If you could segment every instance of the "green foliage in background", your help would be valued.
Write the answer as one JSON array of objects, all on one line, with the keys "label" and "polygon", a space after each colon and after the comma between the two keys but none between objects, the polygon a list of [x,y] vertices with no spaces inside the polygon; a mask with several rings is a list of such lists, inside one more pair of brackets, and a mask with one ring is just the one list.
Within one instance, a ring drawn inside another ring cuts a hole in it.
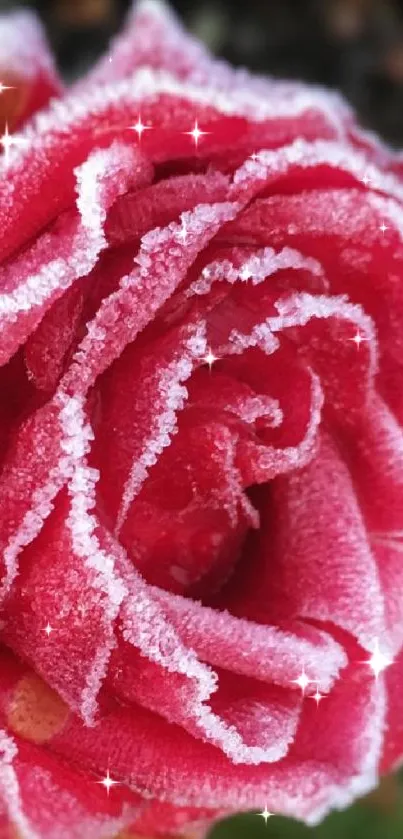
[{"label": "green foliage in background", "polygon": [[320,825],[314,828],[308,828],[299,822],[279,817],[271,817],[265,826],[264,820],[259,815],[244,815],[229,819],[216,826],[210,835],[210,839],[403,839],[403,784],[400,799],[395,804],[384,807],[370,799],[356,804],[346,811],[333,813]]}]

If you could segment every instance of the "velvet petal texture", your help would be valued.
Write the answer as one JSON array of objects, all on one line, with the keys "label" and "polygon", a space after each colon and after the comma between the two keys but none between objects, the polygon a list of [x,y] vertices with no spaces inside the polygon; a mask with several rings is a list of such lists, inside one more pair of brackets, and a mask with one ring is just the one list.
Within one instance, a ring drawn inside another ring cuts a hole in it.
[{"label": "velvet petal texture", "polygon": [[24,12],[0,18],[0,49],[5,113],[16,140],[0,159],[0,541],[1,545],[0,752],[0,837],[24,839],[117,839],[204,836],[215,819],[242,810],[267,808],[313,824],[368,790],[403,758],[402,691],[403,411],[402,329],[403,193],[400,158],[358,128],[347,106],[334,94],[299,84],[255,77],[215,59],[184,30],[165,5],[145,0],[132,7],[125,29],[99,64],[67,92],[61,88],[36,21]]}]

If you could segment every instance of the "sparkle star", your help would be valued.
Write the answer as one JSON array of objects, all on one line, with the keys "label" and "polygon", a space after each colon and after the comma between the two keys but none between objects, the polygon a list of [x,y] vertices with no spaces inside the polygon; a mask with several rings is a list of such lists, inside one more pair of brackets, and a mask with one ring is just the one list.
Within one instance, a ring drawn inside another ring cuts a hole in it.
[{"label": "sparkle star", "polygon": [[185,132],[183,132],[187,135],[192,137],[196,146],[197,148],[200,138],[201,137],[208,134],[209,132],[204,131],[199,128],[197,120],[196,119],[194,127],[191,131]]},{"label": "sparkle star", "polygon": [[0,142],[3,147],[4,151],[4,159],[7,165],[9,161],[9,156],[10,150],[12,146],[21,145],[25,142],[22,138],[9,134],[7,122],[6,124],[4,134],[0,138]]},{"label": "sparkle star", "polygon": [[383,235],[388,229],[389,228],[385,225],[384,221],[380,226],[379,228]]},{"label": "sparkle star", "polygon": [[365,186],[368,186],[370,182],[370,179],[366,173],[361,179]]},{"label": "sparkle star", "polygon": [[53,631],[54,631],[52,626],[48,622],[46,626],[43,630],[47,635],[49,637],[52,632]]},{"label": "sparkle star", "polygon": [[301,690],[303,695],[305,694],[305,691],[308,685],[311,681],[307,676],[305,672],[304,667],[302,671],[298,678],[293,680],[293,682],[299,686]]},{"label": "sparkle star", "polygon": [[378,638],[375,642],[373,652],[370,658],[366,662],[371,669],[376,679],[378,679],[380,673],[392,664],[393,660],[387,656],[382,653],[379,646]]},{"label": "sparkle star", "polygon": [[348,339],[351,341],[355,343],[358,350],[360,347],[361,343],[367,340],[369,340],[368,339],[362,336],[358,330],[356,334],[353,338]]},{"label": "sparkle star", "polygon": [[1,82],[0,83],[0,94],[7,90],[13,90],[14,88],[6,85]]},{"label": "sparkle star", "polygon": [[104,786],[107,792],[108,797],[110,793],[110,791],[115,785],[119,785],[119,782],[116,781],[111,778],[108,768],[106,775],[102,780],[97,782],[99,784]]},{"label": "sparkle star", "polygon": [[320,703],[325,697],[325,695],[320,692],[318,687],[317,686],[316,692],[309,697],[310,698],[314,700],[316,703],[318,707]]},{"label": "sparkle star", "polygon": [[212,352],[210,348],[208,352],[206,355],[203,360],[208,364],[210,370],[210,372],[213,365],[218,359]]},{"label": "sparkle star", "polygon": [[267,809],[267,806],[265,806],[264,810],[258,814],[258,815],[264,819],[266,825],[269,818],[273,816],[274,814]]},{"label": "sparkle star", "polygon": [[143,124],[140,116],[139,116],[136,124],[130,126],[131,130],[135,131],[138,135],[140,141],[142,135],[144,131],[149,130],[150,130],[152,126]]}]

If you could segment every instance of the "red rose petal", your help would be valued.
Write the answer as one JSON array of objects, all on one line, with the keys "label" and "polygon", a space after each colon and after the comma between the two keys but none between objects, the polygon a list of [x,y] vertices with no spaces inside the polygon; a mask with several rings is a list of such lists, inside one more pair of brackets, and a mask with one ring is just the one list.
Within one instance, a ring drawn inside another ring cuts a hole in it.
[{"label": "red rose petal", "polygon": [[94,152],[83,165],[75,171],[78,190],[77,205],[80,215],[71,213],[61,218],[51,232],[43,234],[30,249],[15,260],[2,268],[0,279],[3,291],[0,297],[0,315],[2,330],[0,345],[0,363],[4,364],[37,325],[51,304],[77,279],[89,273],[106,243],[103,232],[103,224],[107,210],[119,194],[144,176],[144,169],[139,173],[137,168],[138,162],[136,150],[122,145],[113,145],[107,150]]},{"label": "red rose petal", "polygon": [[366,523],[370,543],[378,565],[378,571],[384,594],[388,629],[393,640],[394,651],[398,651],[403,641],[403,606],[401,594],[403,587],[403,567],[402,563],[403,541],[402,516],[403,502],[403,430],[380,397],[375,396],[371,401],[356,435],[348,435],[345,441],[345,455],[354,483],[357,495]]},{"label": "red rose petal", "polygon": [[123,33],[115,39],[109,56],[104,56],[85,81],[101,83],[130,76],[137,67],[149,66],[155,69],[165,69],[184,79],[200,66],[208,68],[213,65],[213,60],[207,49],[195,39],[187,34],[171,10],[161,4],[146,2],[140,2],[133,6],[128,16]]},{"label": "red rose petal", "polygon": [[[363,675],[351,681],[351,674],[344,684],[316,708],[312,700],[308,699],[305,720],[290,755],[274,764],[253,766],[233,763],[215,747],[195,739],[178,727],[167,723],[157,716],[137,706],[135,711],[123,707],[102,718],[96,729],[79,730],[73,720],[53,741],[52,747],[63,753],[67,747],[72,759],[98,770],[103,763],[107,752],[116,775],[145,793],[180,806],[260,809],[263,799],[271,810],[299,817],[313,823],[321,819],[328,806],[329,798],[343,808],[358,794],[362,794],[375,784],[381,741],[380,733],[385,711],[383,684]],[[329,738],[329,724],[334,734]]]},{"label": "red rose petal", "polygon": [[54,303],[44,316],[33,334],[27,339],[24,349],[24,355],[30,379],[34,381],[37,388],[46,391],[52,390],[62,374],[67,356],[77,330],[83,310],[84,297],[83,292],[79,285],[73,285]]},{"label": "red rose petal", "polygon": [[376,323],[383,353],[388,352],[400,359],[402,348],[400,323],[402,314],[402,283],[399,278],[402,270],[402,249],[403,213],[399,203],[373,194],[367,195],[364,190],[350,189],[333,190],[325,189],[305,191],[296,195],[276,195],[257,201],[239,215],[223,232],[226,239],[244,242],[254,246],[270,241],[275,247],[290,244],[317,259],[322,266],[332,293],[347,293],[352,302],[359,302]]},{"label": "red rose petal", "polygon": [[[180,636],[164,617],[160,606],[152,593],[142,592],[138,584],[131,591],[131,599],[123,604],[121,613],[124,638],[134,644],[149,661],[140,660],[127,648],[128,658],[112,658],[112,669],[118,664],[118,676],[116,684],[119,694],[132,702],[136,699],[156,709],[168,719],[175,721],[199,737],[216,744],[236,762],[256,763],[262,760],[276,760],[275,755],[286,754],[288,745],[294,734],[298,718],[299,698],[296,694],[290,696],[270,686],[256,685],[256,690],[248,695],[248,679],[244,680],[238,698],[244,693],[244,709],[237,720],[234,704],[235,697],[230,701],[221,696],[216,674],[198,660],[193,651],[181,642]],[[136,672],[142,672],[141,680],[134,683],[130,672],[131,660],[136,661]],[[141,629],[134,623],[139,609],[145,619]],[[275,721],[280,716],[281,722],[281,736]],[[260,693],[260,699],[256,707],[256,698]],[[258,712],[260,703],[263,713]]]},{"label": "red rose petal", "polygon": [[[163,455],[128,512],[121,531],[121,541],[127,548],[136,566],[147,580],[166,589],[201,596],[202,592],[213,591],[228,574],[235,563],[248,526],[257,527],[257,515],[244,494],[239,471],[235,465],[236,446],[233,436],[226,426],[218,423],[196,423],[185,431],[180,428],[178,437]],[[200,476],[200,465],[203,461],[207,465]]]},{"label": "red rose petal", "polygon": [[[153,130],[145,131],[142,140],[142,148],[153,161],[160,161],[191,157],[196,153],[192,138],[186,135],[197,119],[205,134],[199,150],[205,156],[228,154],[228,148],[239,142],[244,157],[251,149],[266,143],[262,131],[267,134],[267,145],[280,145],[296,136],[304,136],[305,119],[295,119],[295,113],[298,107],[303,114],[313,106],[306,93],[299,90],[294,103],[279,90],[278,99],[259,95],[253,103],[248,87],[239,97],[236,89],[223,93],[208,87],[193,87],[145,67],[130,80],[124,80],[72,94],[61,102],[54,103],[35,120],[21,135],[22,143],[14,149],[7,171],[14,181],[12,193],[9,181],[3,181],[1,198],[4,211],[0,218],[4,235],[2,257],[11,252],[69,205],[73,191],[72,171],[87,155],[95,142],[105,146],[117,138],[133,139],[132,127],[140,113],[145,124],[153,125]],[[323,153],[332,153],[333,163],[340,159],[364,171],[368,161],[361,155],[346,151],[344,146],[324,144]],[[304,140],[295,141],[308,159],[313,160],[312,153],[320,144],[307,144],[308,152],[303,149]],[[334,122],[334,115],[327,96],[321,95],[321,101]],[[391,175],[381,175],[381,179],[393,190],[396,179]],[[55,192],[54,185],[57,174],[63,170],[63,186]],[[308,138],[324,134],[316,124],[314,132],[309,125]],[[247,167],[248,175],[261,170],[261,164]],[[248,120],[257,126],[248,136]],[[372,167],[370,174],[379,179],[380,173]],[[326,128],[325,136],[329,135],[329,120],[325,118]],[[36,213],[32,215],[31,205],[36,202]]]},{"label": "red rose petal", "polygon": [[158,182],[136,194],[131,192],[116,201],[109,214],[105,227],[107,238],[111,244],[123,242],[143,236],[150,230],[158,226],[166,226],[172,221],[177,221],[182,212],[193,209],[197,205],[203,203],[214,203],[225,200],[228,193],[229,181],[222,173],[213,171],[202,175],[193,174],[181,176],[175,176]]},{"label": "red rose petal", "polygon": [[[139,253],[135,260],[138,266],[127,276],[122,279],[119,290],[104,300],[94,319],[88,326],[88,335],[84,339],[62,383],[66,390],[72,387],[74,392],[85,393],[98,376],[110,365],[150,322],[158,310],[179,286],[199,252],[207,245],[224,222],[233,217],[238,209],[237,205],[225,202],[211,205],[199,205],[194,210],[182,215],[181,224],[171,223],[167,228],[157,229],[143,237]],[[181,236],[184,229],[187,236]]]},{"label": "red rose petal", "polygon": [[100,836],[112,839],[118,830],[132,821],[138,799],[133,795],[120,789],[109,797],[102,786],[96,783],[97,779],[72,769],[66,764],[37,747],[18,739],[14,740],[2,733],[1,738],[2,759],[0,763],[0,794],[11,821],[21,839],[82,839],[84,830],[88,836]]},{"label": "red rose petal", "polygon": [[[304,135],[311,126],[313,138],[331,132],[331,136],[344,133],[344,122],[350,119],[348,109],[340,97],[298,84],[255,77],[244,69],[236,70],[221,60],[215,60],[203,45],[186,32],[179,21],[167,7],[146,0],[137,4],[128,18],[125,30],[114,42],[110,56],[102,59],[83,84],[100,83],[132,76],[135,71],[145,67],[171,74],[174,78],[215,91],[216,99],[223,93],[229,98],[232,94],[242,106],[247,105],[250,116],[258,117],[271,107],[272,124],[268,133],[275,136],[284,115],[290,124],[289,137]],[[261,148],[265,145],[266,136],[256,134],[254,145]]]},{"label": "red rose petal", "polygon": [[387,716],[383,749],[382,762],[379,770],[383,773],[389,772],[401,766],[403,746],[403,718],[401,712],[401,699],[403,687],[403,651],[401,651],[393,664],[386,670],[385,677],[388,699]]},{"label": "red rose petal", "polygon": [[17,112],[13,115],[12,126],[21,125],[34,113],[45,106],[51,98],[62,93],[62,84],[57,73],[53,59],[48,49],[42,28],[37,17],[28,10],[20,10],[13,13],[0,15],[0,78],[2,82],[14,86],[21,99]]},{"label": "red rose petal", "polygon": [[[63,508],[49,520],[43,534],[44,544],[33,544],[25,556],[20,585],[14,586],[14,591],[5,608],[6,623],[4,635],[10,645],[35,662],[36,669],[43,674],[73,706],[78,707],[87,720],[93,715],[95,698],[113,640],[113,622],[125,591],[119,578],[114,578],[112,555],[105,555],[95,537],[95,524],[88,510],[92,503],[90,486],[93,478],[82,460],[86,447],[86,432],[80,432],[79,408],[72,403],[65,407],[66,440],[64,446],[74,459],[78,457],[77,465],[73,467],[71,511],[64,527]],[[235,754],[242,754],[249,760],[273,759],[273,742],[276,760],[284,751],[296,725],[296,717],[290,714],[290,708],[286,704],[282,726],[283,739],[280,744],[277,730],[269,735],[266,747],[261,748],[243,741],[242,728],[235,738],[233,718],[223,715],[222,720],[212,711],[210,725],[202,724],[202,730],[225,743],[225,747]],[[41,643],[39,637],[44,628],[38,625],[45,611],[58,625],[57,650],[64,650],[59,667],[55,666],[52,644]],[[81,614],[75,614],[74,621],[77,628],[81,651],[79,659],[73,653],[77,642],[71,632],[71,616],[77,605],[75,598],[79,576],[79,589],[86,592]],[[69,618],[67,637],[64,632],[63,623],[55,613],[55,605],[59,607],[62,595]],[[258,740],[252,733],[260,723],[252,702],[246,737]],[[48,586],[43,590],[43,578],[49,579],[49,573],[56,576],[50,589],[56,593],[55,604],[48,595]],[[99,618],[105,621],[105,636],[99,639]],[[35,554],[39,547],[42,562],[35,562]],[[276,701],[276,710],[273,714],[273,722],[278,716],[280,707]],[[97,633],[90,627],[93,619],[98,625]],[[49,531],[55,524],[57,529],[50,538]],[[28,623],[24,627],[21,622],[27,614]],[[34,565],[27,560],[30,553],[34,559]],[[83,649],[83,637],[87,637],[87,644]],[[90,634],[84,632],[84,621],[87,628]],[[48,566],[48,555],[52,561]],[[43,562],[47,569],[44,574]]]},{"label": "red rose petal", "polygon": [[[362,154],[341,143],[330,142],[319,140],[310,143],[301,137],[290,144],[276,150],[265,150],[249,158],[241,168],[234,175],[233,189],[238,199],[246,193],[250,198],[264,191],[298,192],[308,188],[326,188],[352,186],[366,178],[370,180],[372,189],[380,192],[401,202],[403,198],[403,186],[400,180],[389,173],[378,169]],[[286,185],[292,177],[291,189]]]},{"label": "red rose petal", "polygon": [[134,835],[151,836],[158,830],[158,826],[170,835],[185,835],[197,837],[200,830],[202,836],[210,828],[211,822],[229,815],[228,811],[209,810],[205,808],[186,808],[176,807],[166,802],[152,800],[144,803],[141,812],[131,826],[130,830]]},{"label": "red rose petal", "polygon": [[156,596],[163,605],[166,614],[187,646],[198,654],[201,660],[231,671],[294,688],[294,681],[300,674],[302,661],[311,680],[319,684],[324,692],[331,688],[336,674],[347,662],[344,651],[331,636],[304,623],[295,622],[281,628],[264,624],[259,624],[234,617],[226,611],[217,611],[199,603],[160,591]]},{"label": "red rose petal", "polygon": [[[70,458],[69,504],[59,498],[55,513],[49,518],[36,543],[31,544],[22,558],[20,575],[5,605],[6,624],[5,634],[11,647],[33,662],[36,668],[83,717],[88,724],[92,721],[96,707],[96,698],[114,642],[114,622],[126,592],[119,575],[115,573],[113,557],[104,551],[101,531],[98,535],[98,523],[91,512],[96,500],[94,489],[98,474],[87,467],[85,458],[92,432],[85,424],[85,414],[78,400],[67,400],[60,415],[64,433],[62,447]],[[55,627],[55,638],[44,635],[47,623]],[[56,650],[60,654],[55,661]]]},{"label": "red rose petal", "polygon": [[[176,415],[181,411],[187,399],[187,392],[184,384],[191,374],[194,363],[205,350],[205,341],[202,327],[193,324],[174,331],[153,344],[151,353],[147,345],[143,351],[132,347],[118,360],[102,388],[102,419],[97,432],[98,462],[101,468],[100,493],[107,505],[108,515],[119,534],[133,500],[139,492],[149,470],[159,457],[163,449],[170,445],[171,440],[177,429]],[[112,433],[116,439],[113,450],[105,444]]]},{"label": "red rose petal", "polygon": [[[0,833],[10,819],[25,839],[113,836],[121,827],[155,833],[155,819],[162,818],[161,831],[178,831],[234,809],[267,807],[314,823],[333,806],[343,807],[376,783],[381,753],[385,770],[400,756],[401,628],[403,467],[401,365],[403,191],[400,159],[354,126],[348,111],[335,96],[297,84],[255,79],[208,56],[158,4],[141,2],[109,57],[62,101],[53,103],[26,126],[8,161],[2,160],[2,254],[10,258],[0,271],[4,408],[1,417],[2,472],[3,640],[56,687],[75,713],[54,693],[49,717],[38,693],[31,715],[18,693],[25,678],[41,680],[9,654],[0,657],[0,715],[17,737],[18,754],[4,737],[5,760],[0,766]],[[39,52],[26,92],[32,109],[48,97],[51,72]],[[372,652],[378,646],[397,661],[377,680],[356,640]],[[95,782],[108,772],[122,784],[108,794]],[[189,134],[196,120],[204,132],[198,145]],[[315,687],[327,693],[317,708],[310,695]],[[302,671],[310,679],[305,697],[297,684]],[[141,139],[132,132],[137,119],[147,126]],[[74,175],[79,179],[78,214],[74,207]],[[8,405],[10,381],[16,393]]]},{"label": "red rose petal", "polygon": [[[20,589],[16,585],[14,596],[5,608],[6,624],[4,636],[12,647],[34,662],[35,666],[72,706],[78,708],[89,722],[93,714],[94,700],[111,646],[108,630],[113,626],[114,612],[121,598],[118,580],[113,581],[110,570],[102,574],[110,583],[109,593],[98,569],[98,579],[91,575],[91,567],[95,570],[95,562],[101,563],[101,554],[96,545],[83,568],[56,533],[57,542],[51,541],[46,550],[54,561],[49,566],[46,556],[33,566],[25,555]],[[210,708],[199,701],[193,709],[186,706],[177,704],[180,694],[168,696],[165,704],[159,701],[158,711],[182,721],[188,728],[219,744],[233,759],[254,762],[277,760],[284,755],[296,729],[300,700],[296,693],[289,694],[283,689],[244,680],[243,690],[238,675],[236,696],[232,695],[231,684],[223,674]],[[51,573],[52,586],[58,593],[57,603],[63,598],[65,615],[56,614],[55,605],[41,582]],[[41,621],[45,611],[54,625],[54,635],[46,638]],[[77,602],[76,593],[78,583],[84,599]],[[56,554],[51,552],[54,544],[62,558],[55,562]],[[185,651],[185,661],[192,659],[192,653]],[[31,549],[35,559],[35,547],[42,551],[41,543]],[[52,526],[50,518],[44,532]],[[154,683],[154,698],[159,694]],[[80,655],[75,652],[79,643]],[[102,622],[106,628],[100,633]],[[55,662],[55,650],[59,653]],[[204,668],[199,665],[200,674]]]},{"label": "red rose petal", "polygon": [[52,392],[71,361],[74,350],[78,347],[87,323],[93,318],[103,299],[116,290],[122,277],[131,270],[135,254],[135,247],[131,246],[103,251],[92,271],[69,289],[52,304],[35,330],[26,341],[24,348],[25,365],[31,382],[40,390]]},{"label": "red rose petal", "polygon": [[[183,386],[196,364],[203,363],[203,356],[207,351],[201,327],[193,328],[191,324],[170,331],[165,337],[137,350],[133,345],[114,367],[102,390],[102,421],[97,429],[96,460],[101,470],[99,492],[111,523],[115,522],[122,541],[147,579],[181,590],[183,586],[199,579],[224,551],[221,562],[233,561],[238,529],[241,536],[251,515],[236,468],[230,462],[233,445],[229,431],[213,417],[199,420],[194,410],[184,424],[175,415],[187,405],[187,393]],[[106,443],[113,432],[115,440],[113,455]],[[209,460],[212,466],[200,473],[200,463]]]},{"label": "red rose petal", "polygon": [[277,479],[267,494],[266,512],[262,512],[262,520],[266,525],[258,551],[261,561],[259,578],[255,580],[257,599],[264,599],[267,615],[273,615],[294,614],[320,621],[330,621],[354,634],[365,648],[372,651],[377,638],[387,646],[390,640],[385,627],[385,599],[375,558],[371,551],[365,526],[348,470],[335,445],[322,434],[320,450],[311,463],[295,474]]},{"label": "red rose petal", "polygon": [[[1,546],[2,550],[2,575],[1,598],[9,591],[18,572],[18,557],[23,547],[31,542],[41,530],[43,523],[53,508],[53,500],[66,481],[65,469],[67,464],[61,448],[62,431],[59,418],[60,406],[52,402],[40,409],[23,424],[8,450],[0,478],[0,494],[2,514]],[[35,440],[35,450],[31,449]]]},{"label": "red rose petal", "polygon": [[[221,224],[236,212],[237,206],[225,203],[209,206],[202,205],[183,217],[191,242],[184,244],[178,238],[183,226],[175,224],[146,236],[137,259],[140,267],[123,279],[120,290],[106,298],[94,319],[88,326],[88,334],[78,349],[74,362],[65,375],[55,399],[31,417],[19,431],[0,479],[0,492],[4,511],[2,534],[4,549],[3,561],[7,570],[5,586],[9,587],[16,573],[16,562],[19,551],[35,537],[52,508],[52,500],[67,480],[69,465],[59,463],[63,458],[61,444],[63,437],[59,414],[64,402],[64,394],[71,388],[78,394],[85,394],[100,373],[104,371],[152,318],[156,311],[181,281],[198,252],[212,237]],[[14,489],[12,496],[8,493],[11,484]]]}]

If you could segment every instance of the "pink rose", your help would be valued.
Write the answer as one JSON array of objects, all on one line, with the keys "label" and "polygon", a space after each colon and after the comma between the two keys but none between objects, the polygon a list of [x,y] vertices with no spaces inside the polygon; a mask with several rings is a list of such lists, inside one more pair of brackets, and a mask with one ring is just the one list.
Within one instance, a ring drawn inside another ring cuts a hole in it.
[{"label": "pink rose", "polygon": [[358,129],[346,105],[336,95],[301,85],[256,78],[211,58],[159,4],[141,2],[109,54],[83,81],[63,93],[35,23],[26,12],[0,20],[4,78],[13,79],[19,106],[2,138],[0,345],[1,442],[2,648],[0,659],[0,790],[4,837],[11,822],[21,839],[93,839],[137,835],[203,834],[214,819],[239,810],[269,810],[313,822],[372,788],[402,757],[403,623],[403,188],[401,159]]}]

